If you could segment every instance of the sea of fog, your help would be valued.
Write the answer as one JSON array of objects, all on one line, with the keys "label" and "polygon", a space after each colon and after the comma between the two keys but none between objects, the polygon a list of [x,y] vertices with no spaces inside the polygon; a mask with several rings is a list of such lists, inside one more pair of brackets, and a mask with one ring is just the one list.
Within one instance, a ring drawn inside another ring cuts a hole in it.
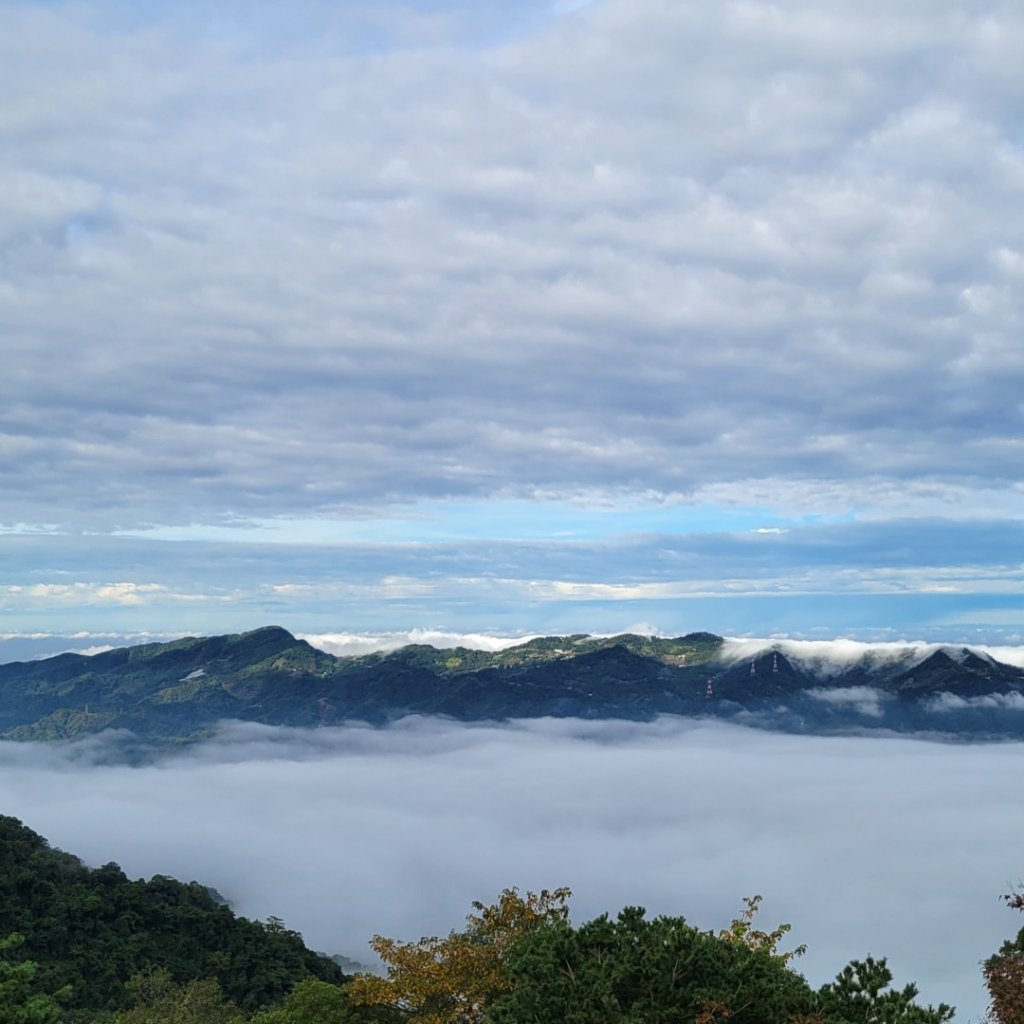
[{"label": "sea of fog", "polygon": [[11,814],[93,866],[115,860],[133,877],[163,873],[212,885],[248,917],[281,916],[316,948],[368,960],[366,941],[374,932],[411,939],[460,927],[473,899],[490,900],[504,887],[572,887],[575,921],[635,903],[708,929],[727,925],[746,895],[763,894],[763,924],[793,923],[792,940],[810,947],[799,966],[813,983],[823,983],[853,957],[888,956],[898,984],[916,979],[926,1001],[957,1003],[959,1021],[979,1020],[986,1004],[978,964],[1024,922],[997,899],[1024,871],[1024,815],[1019,814],[1024,745],[950,745],[909,739],[792,737],[725,725],[665,717],[647,724],[559,720],[470,725],[410,718],[383,730],[354,725],[310,731],[227,723],[212,741],[143,767],[112,763],[117,736],[64,745],[0,744],[0,812]]}]

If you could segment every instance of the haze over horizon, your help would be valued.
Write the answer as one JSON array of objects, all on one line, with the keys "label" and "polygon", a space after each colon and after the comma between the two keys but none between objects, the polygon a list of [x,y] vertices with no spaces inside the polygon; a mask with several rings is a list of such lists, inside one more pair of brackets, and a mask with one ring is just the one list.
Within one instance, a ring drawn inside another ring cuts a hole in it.
[{"label": "haze over horizon", "polygon": [[5,635],[233,633],[275,621],[297,632],[441,630],[501,635],[620,631],[641,622],[661,632],[1017,644],[1022,641],[1021,318],[1023,155],[1018,132],[1024,14],[1011,2],[856,3],[664,0],[341,2],[265,2],[0,0],[2,182],[0,326],[0,607]]}]

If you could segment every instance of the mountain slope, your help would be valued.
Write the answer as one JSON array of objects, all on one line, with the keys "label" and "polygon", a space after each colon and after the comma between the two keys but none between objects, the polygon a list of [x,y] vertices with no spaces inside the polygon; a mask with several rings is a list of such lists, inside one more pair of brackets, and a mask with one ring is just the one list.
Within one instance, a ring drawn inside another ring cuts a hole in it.
[{"label": "mountain slope", "polygon": [[91,656],[67,654],[41,661],[0,665],[0,738],[56,740],[112,729],[128,730],[145,742],[171,743],[198,739],[223,719],[308,727],[356,720],[380,724],[408,715],[444,715],[463,720],[523,718],[545,716],[647,720],[664,713],[728,718],[770,728],[812,732],[858,731],[870,727],[991,738],[1024,736],[1024,670],[966,648],[889,651],[884,658],[870,650],[843,663],[801,657],[791,644],[767,645],[741,657],[721,638],[705,632],[669,639],[624,635],[602,639],[583,635],[539,638],[499,652],[411,645],[394,652],[339,658],[318,650],[277,626],[241,634],[129,647]]},{"label": "mountain slope", "polygon": [[297,981],[308,976],[339,983],[345,976],[332,960],[308,950],[295,932],[239,918],[209,890],[196,883],[185,884],[161,875],[148,880],[129,880],[115,863],[89,870],[74,856],[51,848],[47,841],[13,817],[0,816],[0,937],[17,932],[26,938],[16,957],[38,964],[37,979],[43,992],[71,986],[68,1008],[73,1011],[116,1010],[130,1001],[123,984],[135,973],[147,967],[164,967],[178,983],[200,978],[215,978],[227,995],[243,1008],[252,1009],[280,1000]]}]

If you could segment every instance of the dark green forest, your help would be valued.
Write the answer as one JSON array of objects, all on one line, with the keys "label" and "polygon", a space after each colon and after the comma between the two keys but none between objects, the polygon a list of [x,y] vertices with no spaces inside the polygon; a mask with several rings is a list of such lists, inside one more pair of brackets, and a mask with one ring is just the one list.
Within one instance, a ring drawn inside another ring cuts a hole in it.
[{"label": "dark green forest", "polygon": [[[387,968],[387,976],[346,976],[330,957],[308,950],[299,935],[274,918],[262,924],[239,917],[208,887],[162,876],[131,881],[115,863],[90,869],[12,817],[0,817],[0,1024],[326,1024],[352,1022],[447,1024],[864,1024],[947,1024],[954,1011],[921,1003],[912,982],[896,988],[884,958],[850,962],[827,984],[815,990],[794,967],[802,948],[784,949],[789,926],[761,931],[757,919],[761,897],[747,898],[741,914],[719,933],[697,929],[680,917],[649,917],[634,906],[575,926],[569,921],[567,889],[522,894],[509,888],[491,906],[476,902],[464,929],[410,943],[377,936],[370,942]],[[1020,1024],[1024,1019],[1024,929],[983,964],[992,1024]],[[1009,905],[1022,910],[1022,897],[1010,895]]]},{"label": "dark green forest", "polygon": [[147,881],[129,879],[115,863],[89,870],[78,858],[50,847],[46,840],[14,818],[0,816],[0,936],[17,936],[3,951],[8,964],[33,963],[32,983],[40,992],[63,993],[61,1004],[70,1019],[94,1019],[94,1014],[127,1009],[132,999],[124,984],[136,973],[159,966],[175,985],[199,979],[214,979],[226,996],[247,1012],[279,1001],[304,977],[339,985],[345,978],[333,961],[307,950],[299,935],[279,925],[253,922],[237,916],[210,890],[195,882],[185,884],[159,874]]}]

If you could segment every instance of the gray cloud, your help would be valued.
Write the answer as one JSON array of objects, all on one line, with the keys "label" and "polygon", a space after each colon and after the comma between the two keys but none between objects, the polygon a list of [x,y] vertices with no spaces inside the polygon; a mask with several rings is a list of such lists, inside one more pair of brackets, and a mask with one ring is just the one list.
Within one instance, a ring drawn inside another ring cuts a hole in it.
[{"label": "gray cloud", "polygon": [[666,718],[650,724],[546,720],[501,727],[408,720],[386,731],[353,727],[310,732],[228,724],[211,743],[143,768],[112,764],[125,736],[59,747],[0,743],[0,803],[55,842],[97,864],[116,859],[132,876],[168,873],[214,885],[250,916],[280,915],[316,946],[360,956],[372,931],[412,938],[458,926],[472,899],[489,899],[503,886],[572,885],[577,921],[629,903],[644,903],[653,913],[682,913],[701,927],[721,927],[734,915],[744,894],[763,893],[765,919],[792,921],[794,940],[811,946],[801,966],[815,983],[825,980],[852,956],[888,955],[898,980],[918,979],[925,999],[958,1002],[961,1020],[978,1019],[984,1004],[978,962],[1019,924],[994,898],[1021,870],[1015,855],[1024,838],[1017,808],[1020,745],[948,746],[910,740],[796,738]]},{"label": "gray cloud", "polygon": [[924,702],[928,710],[938,712],[964,710],[974,708],[1010,710],[1024,710],[1024,697],[1020,693],[994,694],[967,698],[948,692],[944,692],[935,695]]},{"label": "gray cloud", "polygon": [[366,14],[332,23],[327,45],[317,47],[300,27],[326,24],[322,5],[298,5],[292,32],[275,44],[262,14],[217,33],[199,16],[126,26],[87,7],[40,9],[6,4],[2,60],[7,192],[20,198],[0,218],[5,356],[17,369],[2,380],[4,464],[0,520],[87,521],[99,526],[374,506],[399,498],[599,490],[690,494],[767,479],[800,481],[806,509],[874,490],[898,498],[906,481],[1005,490],[1019,477],[1019,432],[1020,157],[1016,145],[1020,15],[1009,5],[857,5],[707,5],[645,2],[596,4],[544,26],[536,18],[494,46],[455,9],[400,29],[393,11],[379,17],[382,46],[366,47]]},{"label": "gray cloud", "polygon": [[876,688],[867,686],[852,686],[854,687],[812,688],[806,691],[807,696],[826,703],[848,706],[869,717],[880,717],[884,714],[881,705],[884,700],[892,699],[892,695]]}]

